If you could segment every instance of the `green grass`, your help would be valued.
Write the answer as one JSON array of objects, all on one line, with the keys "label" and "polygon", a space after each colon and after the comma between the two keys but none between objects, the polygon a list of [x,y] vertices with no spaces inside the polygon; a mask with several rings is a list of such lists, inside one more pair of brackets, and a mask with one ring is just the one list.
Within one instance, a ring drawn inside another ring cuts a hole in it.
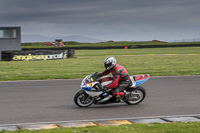
[{"label": "green grass", "polygon": [[[63,47],[85,47],[100,46],[100,47],[103,46],[121,46],[134,45],[132,46],[137,45],[156,45],[163,44],[167,44],[169,43],[156,42],[152,41],[144,42],[125,42],[127,41],[117,42],[110,41],[106,42],[92,43],[82,43],[71,41],[69,42],[64,42],[62,43],[66,46]],[[35,48],[54,47],[52,46],[44,46],[42,42],[38,42],[34,43],[22,43],[22,48]]]},{"label": "green grass", "polygon": [[76,50],[76,56],[95,56],[112,55],[131,55],[148,54],[200,54],[200,47],[176,47],[174,48],[153,48],[131,49],[122,49],[118,50],[114,49],[98,50]]},{"label": "green grass", "polygon": [[[126,54],[130,55],[137,54],[151,54],[160,53],[164,54],[177,53],[183,53],[192,54],[190,53],[200,54],[199,47],[190,47],[188,48],[173,48],[151,49],[127,49],[97,50],[76,50],[76,58],[71,58],[64,60],[57,60],[35,61],[0,61],[0,81],[23,80],[51,79],[67,79],[82,78],[91,73],[96,72],[100,72],[104,70],[103,60],[109,55],[115,55]],[[200,75],[200,55],[169,55],[167,56],[115,56],[118,63],[124,66],[128,71],[130,75],[143,74],[149,74],[152,76],[163,76],[186,75]],[[97,54],[99,56],[93,56]]]},{"label": "green grass", "polygon": [[[150,41],[136,42],[132,42],[122,41],[118,42],[110,41],[106,42],[92,43],[82,43],[71,41],[69,42],[64,42],[62,43],[66,46],[63,47],[90,47],[99,46],[97,47],[106,46],[126,46],[133,45],[131,46],[140,45],[167,45],[184,44],[200,44],[200,42],[183,42],[171,43],[156,41]],[[53,46],[45,46],[44,47],[43,42],[37,42],[35,43],[22,43],[22,48],[44,48],[55,47]]]},{"label": "green grass", "polygon": [[21,130],[12,132],[10,131],[1,131],[0,133],[200,133],[200,123],[198,122],[191,122],[183,123],[180,122],[176,123],[167,123],[161,124],[157,123],[147,124],[137,124],[137,123],[129,125],[111,126],[101,127],[103,126],[95,126],[76,128],[60,128],[49,130],[31,130],[33,131],[25,130]]}]

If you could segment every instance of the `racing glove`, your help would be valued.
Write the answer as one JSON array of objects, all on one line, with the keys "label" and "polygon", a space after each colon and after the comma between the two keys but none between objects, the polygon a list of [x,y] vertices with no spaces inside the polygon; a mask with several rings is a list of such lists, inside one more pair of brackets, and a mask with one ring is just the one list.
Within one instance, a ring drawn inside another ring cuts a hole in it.
[{"label": "racing glove", "polygon": [[97,77],[101,77],[101,73],[98,73],[97,71]]}]

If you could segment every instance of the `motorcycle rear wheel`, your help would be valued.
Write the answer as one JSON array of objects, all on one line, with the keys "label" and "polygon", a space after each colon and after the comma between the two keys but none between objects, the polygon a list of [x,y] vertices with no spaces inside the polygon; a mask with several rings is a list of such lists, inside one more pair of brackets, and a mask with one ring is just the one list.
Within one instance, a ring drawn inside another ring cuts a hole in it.
[{"label": "motorcycle rear wheel", "polygon": [[130,88],[128,89],[129,95],[127,99],[123,101],[126,103],[130,105],[136,105],[142,102],[144,99],[146,95],[146,91],[145,90],[142,86],[139,86],[135,88]]},{"label": "motorcycle rear wheel", "polygon": [[94,99],[94,98],[88,95],[85,91],[81,90],[75,95],[74,100],[75,104],[80,107],[87,107],[93,104],[95,100]]}]

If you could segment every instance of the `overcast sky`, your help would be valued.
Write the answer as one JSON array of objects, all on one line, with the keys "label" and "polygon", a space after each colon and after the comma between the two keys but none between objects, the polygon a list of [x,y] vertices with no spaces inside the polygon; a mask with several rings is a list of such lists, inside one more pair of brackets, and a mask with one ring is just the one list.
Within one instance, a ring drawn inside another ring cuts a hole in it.
[{"label": "overcast sky", "polygon": [[53,36],[82,35],[82,36],[94,38],[102,40],[129,41],[133,41],[154,40],[154,39],[166,41],[182,39],[200,38],[200,0],[0,0],[0,27],[5,26],[21,26],[23,35],[36,34],[49,37]]}]

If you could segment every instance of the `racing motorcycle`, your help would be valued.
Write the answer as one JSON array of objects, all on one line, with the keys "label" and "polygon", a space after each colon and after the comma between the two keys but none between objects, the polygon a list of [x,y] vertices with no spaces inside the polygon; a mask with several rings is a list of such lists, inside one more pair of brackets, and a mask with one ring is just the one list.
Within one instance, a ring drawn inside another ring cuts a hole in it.
[{"label": "racing motorcycle", "polygon": [[[80,88],[81,88],[76,94],[74,97],[74,101],[77,106],[82,107],[87,107],[93,104],[100,104],[115,103],[116,99],[116,97],[112,95],[112,89],[104,90],[103,87],[111,83],[112,83],[113,77],[114,76],[105,76],[101,78],[100,79],[97,75],[99,74],[96,72],[94,74],[88,75],[82,80]],[[124,94],[123,98],[121,99],[121,103],[122,101],[129,105],[136,105],[142,102],[144,99],[146,95],[146,93],[145,89],[140,85],[149,79],[151,75],[147,74],[142,74],[144,75],[138,75],[130,76],[132,84],[132,86],[128,87],[123,90]]]}]

